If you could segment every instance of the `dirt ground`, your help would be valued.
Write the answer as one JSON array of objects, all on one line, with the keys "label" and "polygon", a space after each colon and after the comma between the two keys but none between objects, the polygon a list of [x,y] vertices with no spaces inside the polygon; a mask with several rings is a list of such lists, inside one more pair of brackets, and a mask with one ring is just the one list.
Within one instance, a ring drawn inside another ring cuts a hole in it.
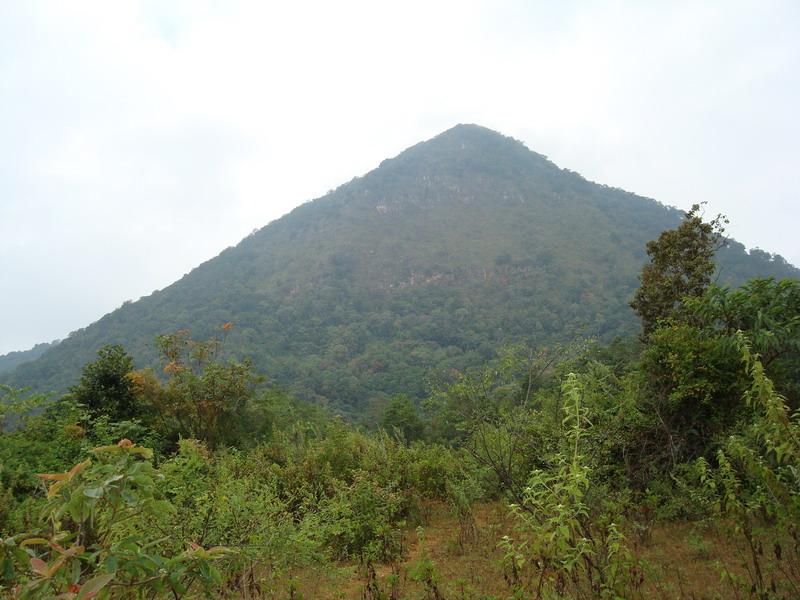
[{"label": "dirt ground", "polygon": [[[534,597],[536,572],[525,567],[520,575],[525,591],[516,593],[504,576],[503,559],[504,552],[498,545],[504,535],[514,536],[514,519],[504,503],[492,503],[475,506],[475,528],[463,532],[457,519],[444,505],[431,506],[427,525],[419,529],[408,529],[403,536],[403,558],[395,564],[375,565],[372,570],[360,564],[344,563],[328,569],[306,569],[292,574],[291,582],[282,582],[268,597],[295,600],[376,600],[382,597],[391,600],[520,600]],[[628,531],[627,539],[641,565],[641,585],[629,591],[629,598],[716,600],[749,597],[740,590],[747,589],[746,552],[730,535],[689,523],[653,525],[643,535]],[[740,585],[732,586],[729,578],[740,579]]]}]

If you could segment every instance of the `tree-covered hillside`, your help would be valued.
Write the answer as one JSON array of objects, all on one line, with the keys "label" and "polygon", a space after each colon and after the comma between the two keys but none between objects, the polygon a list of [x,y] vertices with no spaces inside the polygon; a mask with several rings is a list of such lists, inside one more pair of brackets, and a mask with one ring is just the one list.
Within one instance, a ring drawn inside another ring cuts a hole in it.
[{"label": "tree-covered hillside", "polygon": [[[101,346],[118,342],[134,355],[138,367],[152,363],[156,357],[155,335],[187,327],[198,339],[209,336],[224,323],[235,323],[226,343],[227,352],[252,359],[258,371],[309,399],[332,403],[349,413],[397,392],[421,396],[430,373],[486,363],[501,345],[521,341],[537,347],[586,335],[607,339],[635,331],[636,323],[629,305],[645,255],[645,243],[680,222],[681,212],[621,190],[589,182],[576,173],[560,168],[515,140],[475,125],[459,125],[384,162],[375,170],[269,224],[167,288],[114,311],[5,377],[11,385],[64,390]],[[799,271],[780,258],[732,242],[718,254],[719,282],[737,284],[756,276],[798,277]]]},{"label": "tree-covered hillside", "polygon": [[4,373],[12,370],[22,363],[29,362],[38,358],[48,349],[56,345],[59,341],[55,341],[51,343],[42,343],[36,344],[32,349],[21,351],[13,351],[0,356],[0,373]]}]

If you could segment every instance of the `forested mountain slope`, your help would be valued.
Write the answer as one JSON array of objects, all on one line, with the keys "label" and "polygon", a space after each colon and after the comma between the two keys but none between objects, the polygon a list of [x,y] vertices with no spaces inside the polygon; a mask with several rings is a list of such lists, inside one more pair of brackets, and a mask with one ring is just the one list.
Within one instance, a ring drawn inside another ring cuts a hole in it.
[{"label": "forested mountain slope", "polygon": [[36,344],[32,349],[21,351],[13,351],[0,356],[0,373],[4,373],[12,370],[20,364],[34,360],[39,357],[48,349],[56,345],[59,341],[55,341],[50,343],[42,343]]},{"label": "forested mountain slope", "polygon": [[[62,390],[76,379],[81,367],[105,344],[122,343],[142,367],[155,359],[154,335],[188,327],[196,339],[212,335],[224,322],[236,323],[225,342],[228,353],[252,358],[258,371],[294,389],[299,395],[335,404],[349,413],[363,408],[370,399],[392,393],[422,394],[429,372],[484,363],[503,344],[522,341],[539,346],[587,334],[607,338],[635,331],[636,320],[628,305],[644,260],[646,242],[678,224],[683,213],[646,198],[588,181],[572,171],[561,169],[515,140],[475,125],[459,125],[386,161],[375,170],[269,224],[167,288],[118,309],[61,342],[37,360],[21,365],[3,379],[10,384]],[[757,250],[748,254],[742,245],[734,242],[718,254],[719,281],[736,284],[758,275],[797,277],[800,272],[782,259]]]}]

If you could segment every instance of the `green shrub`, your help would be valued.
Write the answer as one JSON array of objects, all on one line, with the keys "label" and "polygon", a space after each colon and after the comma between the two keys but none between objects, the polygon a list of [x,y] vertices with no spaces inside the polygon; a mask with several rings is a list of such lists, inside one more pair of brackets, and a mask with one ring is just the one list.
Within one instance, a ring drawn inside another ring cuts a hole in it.
[{"label": "green shrub", "polygon": [[216,564],[228,554],[228,550],[220,547],[207,549],[189,540],[184,551],[163,555],[151,551],[158,539],[145,534],[129,535],[128,525],[133,518],[153,519],[159,514],[175,510],[168,502],[158,497],[158,486],[163,481],[150,462],[152,452],[123,439],[118,445],[94,448],[91,458],[79,463],[67,472],[38,475],[43,481],[50,482],[43,516],[47,523],[46,535],[19,534],[3,540],[0,570],[3,586],[14,589],[14,596],[21,598],[48,598],[60,594],[76,594],[80,597],[124,597],[145,590],[154,595],[167,593],[179,598],[194,587],[209,593],[223,583]]}]

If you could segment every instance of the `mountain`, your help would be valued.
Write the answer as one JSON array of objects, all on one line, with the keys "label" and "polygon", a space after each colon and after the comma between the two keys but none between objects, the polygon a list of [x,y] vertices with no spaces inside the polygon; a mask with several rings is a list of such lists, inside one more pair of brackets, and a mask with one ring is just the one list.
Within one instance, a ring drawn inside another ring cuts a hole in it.
[{"label": "mountain", "polygon": [[41,356],[47,349],[56,345],[59,340],[49,343],[41,343],[37,344],[31,349],[23,351],[13,351],[0,356],[0,374],[8,372],[12,370],[20,364],[34,360]]},{"label": "mountain", "polygon": [[[122,343],[142,366],[155,362],[154,336],[187,327],[196,339],[213,335],[224,322],[236,323],[226,342],[227,353],[252,359],[258,370],[305,397],[334,404],[346,412],[363,411],[368,400],[392,393],[423,394],[430,373],[484,363],[502,344],[524,342],[539,346],[590,334],[605,339],[635,332],[638,323],[628,305],[645,259],[645,243],[681,222],[682,212],[621,190],[593,183],[529,150],[520,142],[476,125],[459,125],[382,163],[377,169],[301,206],[203,264],[167,288],[115,310],[4,377],[10,384],[62,390],[76,380],[81,368],[103,344]],[[755,276],[797,277],[800,272],[781,258],[733,242],[718,255],[719,281],[736,284]]]}]

